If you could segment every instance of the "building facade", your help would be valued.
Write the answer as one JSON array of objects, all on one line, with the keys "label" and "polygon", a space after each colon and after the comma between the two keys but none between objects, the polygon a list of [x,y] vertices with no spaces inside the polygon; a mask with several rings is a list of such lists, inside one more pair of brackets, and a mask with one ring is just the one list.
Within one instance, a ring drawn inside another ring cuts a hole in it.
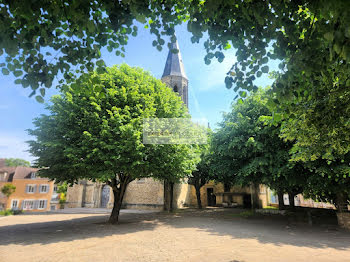
[{"label": "building facade", "polygon": [[0,209],[8,209],[30,211],[48,211],[57,209],[59,205],[59,194],[56,193],[57,187],[53,182],[46,178],[42,178],[37,176],[38,169],[34,168],[17,166],[19,167],[7,167],[4,165],[0,167],[0,189],[7,184],[11,184],[16,187],[15,191],[8,197],[0,192]]}]

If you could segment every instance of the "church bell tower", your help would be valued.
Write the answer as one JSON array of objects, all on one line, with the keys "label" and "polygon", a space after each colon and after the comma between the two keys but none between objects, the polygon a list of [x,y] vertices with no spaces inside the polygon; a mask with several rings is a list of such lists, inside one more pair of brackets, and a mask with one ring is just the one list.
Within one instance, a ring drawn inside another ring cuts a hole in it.
[{"label": "church bell tower", "polygon": [[[180,96],[187,107],[188,107],[188,79],[185,72],[183,63],[179,47],[177,40],[176,42],[171,44],[167,58],[163,74],[161,80],[165,83],[176,92]],[[178,52],[173,54],[172,49],[178,50]]]}]

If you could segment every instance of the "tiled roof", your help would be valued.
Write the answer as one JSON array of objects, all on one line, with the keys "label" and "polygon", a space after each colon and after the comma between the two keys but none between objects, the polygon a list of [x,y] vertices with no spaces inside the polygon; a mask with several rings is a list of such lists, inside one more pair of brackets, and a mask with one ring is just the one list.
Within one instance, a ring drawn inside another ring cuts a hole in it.
[{"label": "tiled roof", "polygon": [[[0,173],[6,172],[7,174],[4,180],[2,181],[8,182],[12,182],[13,180],[24,179],[31,179],[31,173],[36,172],[40,169],[37,168],[25,167],[20,166],[16,167],[8,167],[4,166],[6,167],[0,167]],[[46,180],[49,178],[43,178],[36,176],[36,178],[34,179],[41,180]]]},{"label": "tiled roof", "polygon": [[[14,180],[19,179],[30,179],[31,177],[31,173],[33,172],[37,172],[39,169],[35,168],[27,167],[18,166],[15,171],[14,177],[13,178]],[[47,178],[42,178],[36,177],[36,179],[45,179]]]},{"label": "tiled roof", "polygon": [[2,166],[4,167],[0,167],[0,173],[2,173],[6,172],[7,174],[4,179],[5,180],[1,180],[7,182],[11,182],[13,178],[16,168],[17,167],[10,167]]}]

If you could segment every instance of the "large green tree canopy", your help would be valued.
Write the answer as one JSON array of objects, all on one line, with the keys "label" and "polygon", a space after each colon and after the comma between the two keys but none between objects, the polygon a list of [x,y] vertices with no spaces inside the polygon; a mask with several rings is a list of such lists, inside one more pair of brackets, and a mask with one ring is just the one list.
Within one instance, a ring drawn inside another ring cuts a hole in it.
[{"label": "large green tree canopy", "polygon": [[[289,63],[289,72],[297,67],[312,72],[324,63],[319,58],[325,51],[333,59],[341,58],[347,60],[349,53],[349,8],[346,0],[328,1],[324,0],[318,1],[282,1],[276,0],[262,1],[258,0],[252,1],[180,1],[176,0],[158,1],[107,1],[101,0],[90,2],[80,0],[70,1],[61,0],[55,3],[48,1],[1,1],[0,8],[1,15],[0,25],[2,36],[0,40],[1,53],[6,54],[6,63],[2,64],[4,74],[11,70],[18,78],[24,73],[22,84],[37,89],[41,83],[47,87],[51,86],[53,78],[60,70],[68,79],[71,66],[77,65],[89,70],[93,68],[93,61],[100,58],[100,48],[107,45],[109,51],[116,50],[118,54],[124,54],[123,46],[127,43],[129,35],[137,35],[136,21],[144,23],[157,38],[153,44],[160,50],[165,43],[163,35],[173,35],[175,25],[187,20],[188,30],[193,34],[192,41],[196,42],[202,37],[204,32],[208,32],[209,39],[204,43],[208,53],[205,59],[208,64],[214,56],[222,61],[224,57],[221,51],[230,48],[232,44],[237,50],[237,61],[232,70],[232,78],[227,78],[227,83],[236,82],[236,88],[253,88],[253,78],[269,71],[266,65],[269,59],[279,59]],[[45,52],[47,48],[54,49],[54,53]],[[313,64],[308,63],[308,58],[313,58]],[[272,44],[269,52],[265,49]],[[97,65],[104,65],[101,60]]]},{"label": "large green tree canopy", "polygon": [[306,196],[316,200],[334,203],[339,211],[347,210],[347,202],[350,198],[349,186],[350,180],[349,172],[350,154],[344,154],[341,158],[330,160],[319,158],[315,160],[303,161],[295,159],[295,142],[283,140],[280,135],[284,130],[280,124],[268,125],[268,119],[277,117],[274,112],[269,110],[270,92],[259,91],[251,94],[243,101],[239,100],[233,103],[232,111],[225,114],[219,129],[214,134],[211,145],[212,149],[212,168],[214,169],[215,179],[221,182],[245,185],[254,184],[264,184],[280,193],[289,193],[292,198],[295,194],[302,193]]},{"label": "large green tree canopy", "polygon": [[232,112],[226,113],[218,131],[214,134],[212,142],[213,162],[212,169],[213,167],[216,180],[226,183],[243,185],[258,184],[264,184],[279,192],[286,193],[293,192],[294,194],[303,192],[303,185],[308,174],[307,169],[296,163],[289,163],[290,155],[291,143],[284,142],[280,137],[280,126],[267,125],[263,118],[272,114],[267,106],[268,96],[263,90],[256,93],[250,94],[244,102],[238,101],[232,104]]},{"label": "large green tree canopy", "polygon": [[148,118],[185,118],[189,117],[187,110],[180,97],[164,84],[139,68],[132,68],[126,65],[107,68],[108,73],[84,75],[79,82],[82,87],[79,91],[68,90],[61,95],[52,98],[52,103],[48,108],[51,115],[43,115],[34,121],[35,128],[28,133],[36,138],[30,142],[30,152],[37,157],[36,165],[43,168],[39,171],[41,176],[53,178],[58,182],[65,181],[72,183],[82,179],[88,179],[104,182],[112,187],[114,195],[114,206],[110,220],[112,223],[117,221],[124,193],[128,184],[133,180],[138,178],[149,177],[174,181],[191,173],[194,168],[198,157],[190,144],[143,144],[143,119]]},{"label": "large green tree canopy", "polygon": [[[97,64],[97,70],[102,72],[104,64],[99,50],[104,47],[123,56],[129,36],[137,34],[136,21],[143,23],[156,38],[152,44],[160,50],[165,43],[164,36],[169,35],[175,41],[174,26],[186,21],[188,30],[192,35],[192,42],[197,42],[207,33],[209,37],[204,43],[207,53],[204,59],[207,64],[214,58],[223,61],[225,49],[235,48],[237,59],[225,80],[227,87],[239,90],[241,96],[246,97],[247,91],[258,90],[253,80],[270,71],[268,64],[270,60],[279,60],[281,71],[273,85],[277,103],[284,118],[286,127],[285,138],[298,141],[296,148],[302,160],[315,159],[320,157],[331,159],[337,154],[343,154],[350,150],[348,135],[349,128],[348,117],[343,115],[349,112],[348,103],[350,44],[350,10],[348,0],[265,0],[224,1],[212,0],[158,0],[154,1],[134,0],[109,1],[101,0],[87,2],[82,0],[67,1],[61,0],[54,3],[50,1],[0,1],[0,51],[5,61],[1,65],[3,74],[13,73],[19,83],[26,87],[31,86],[38,101],[42,101],[46,88],[51,86],[55,76],[62,73],[64,78],[60,80],[61,87],[67,87],[63,80],[72,81],[73,75],[93,69]],[[299,132],[300,128],[307,132]]]}]

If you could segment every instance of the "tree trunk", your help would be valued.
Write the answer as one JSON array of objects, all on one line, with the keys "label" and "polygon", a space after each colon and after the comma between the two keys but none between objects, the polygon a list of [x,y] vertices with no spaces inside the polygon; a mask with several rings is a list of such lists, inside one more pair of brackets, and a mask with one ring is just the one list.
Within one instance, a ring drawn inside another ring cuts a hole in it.
[{"label": "tree trunk", "polygon": [[294,202],[295,198],[295,193],[288,193],[289,203],[289,208],[293,210],[295,209],[295,200]]},{"label": "tree trunk", "polygon": [[342,193],[338,193],[337,195],[336,193],[335,205],[337,209],[338,212],[344,212],[348,211],[347,204],[348,206],[347,200],[345,196],[346,195]]},{"label": "tree trunk", "polygon": [[172,212],[173,210],[173,193],[174,183],[166,180],[164,182],[164,211]]},{"label": "tree trunk", "polygon": [[197,200],[197,204],[199,209],[202,209],[201,197],[200,192],[200,188],[202,188],[198,185],[196,186],[195,187]]},{"label": "tree trunk", "polygon": [[284,210],[285,208],[283,194],[284,196],[284,193],[280,191],[279,193],[278,191],[278,200],[279,210]]},{"label": "tree trunk", "polygon": [[119,187],[117,187],[116,182],[112,182],[110,186],[112,187],[113,194],[114,198],[114,202],[112,211],[108,222],[112,224],[114,224],[118,223],[120,210],[121,208],[123,199],[127,186],[131,180],[128,177],[120,181]]},{"label": "tree trunk", "polygon": [[253,184],[254,192],[252,192],[253,194],[253,199],[252,208],[255,209],[256,209],[260,207],[259,194],[259,184]]},{"label": "tree trunk", "polygon": [[174,183],[172,182],[170,182],[170,212],[172,212],[174,208],[173,209],[174,195]]}]

